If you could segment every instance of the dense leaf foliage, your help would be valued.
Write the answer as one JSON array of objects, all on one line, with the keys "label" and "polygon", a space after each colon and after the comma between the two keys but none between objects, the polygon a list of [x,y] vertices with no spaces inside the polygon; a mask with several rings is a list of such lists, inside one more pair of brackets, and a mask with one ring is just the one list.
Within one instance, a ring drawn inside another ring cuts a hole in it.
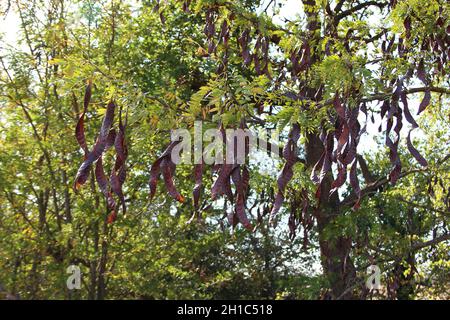
[{"label": "dense leaf foliage", "polygon": [[[302,298],[313,299],[390,298],[448,298],[449,275],[450,153],[449,109],[450,5],[443,0],[419,0],[333,1],[311,0],[293,1],[143,1],[13,0],[0,4],[3,21],[14,21],[19,29],[12,47],[4,37],[0,50],[0,258],[0,291],[10,298],[187,298]],[[202,132],[215,127],[225,134],[227,129],[271,130],[281,137],[278,160],[266,152],[245,153],[246,164],[224,163],[174,164],[169,154],[180,142],[170,140],[170,129],[183,128],[194,134],[197,120],[202,120]],[[382,270],[382,290],[369,292],[365,285],[367,266],[375,264]],[[82,290],[67,290],[67,266],[78,265],[82,271]]]}]

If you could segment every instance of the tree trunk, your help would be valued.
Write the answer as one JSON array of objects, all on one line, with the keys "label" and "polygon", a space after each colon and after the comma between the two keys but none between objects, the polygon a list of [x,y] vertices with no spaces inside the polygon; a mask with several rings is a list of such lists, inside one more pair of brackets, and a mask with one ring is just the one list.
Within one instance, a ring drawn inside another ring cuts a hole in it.
[{"label": "tree trunk", "polygon": [[[319,202],[319,206],[315,213],[317,221],[319,234],[319,242],[321,254],[321,260],[324,273],[328,280],[330,285],[330,291],[326,296],[327,299],[351,299],[355,298],[351,289],[356,276],[355,268],[351,259],[350,254],[352,242],[350,238],[339,236],[326,239],[324,233],[325,228],[333,223],[333,220],[340,214],[339,199],[337,192],[330,196],[331,184],[333,179],[331,174],[327,174],[322,183]],[[306,163],[307,167],[312,168],[319,159],[323,151],[323,146],[321,141],[317,135],[309,135],[306,147]]]},{"label": "tree trunk", "polygon": [[103,223],[103,241],[102,239],[101,250],[101,255],[99,263],[98,281],[97,284],[98,285],[97,290],[97,300],[104,300],[106,296],[106,286],[105,275],[107,263],[108,247],[108,241],[104,239],[106,236],[107,238],[108,230],[108,226],[105,220]]},{"label": "tree trunk", "polygon": [[[322,183],[318,209],[314,209],[317,221],[319,233],[319,242],[321,253],[321,259],[323,270],[330,284],[330,291],[325,297],[329,299],[353,299],[352,290],[348,290],[355,278],[355,269],[350,257],[351,243],[351,239],[338,236],[333,239],[325,239],[324,231],[340,213],[340,203],[338,194],[335,192],[333,195],[329,196],[333,179],[332,174],[328,173]],[[307,40],[310,45],[311,54],[310,65],[311,66],[320,61],[323,54],[319,46],[321,38],[321,22],[319,12],[315,0],[303,0],[307,21]],[[306,168],[313,168],[322,155],[324,149],[318,133],[308,135],[305,148],[306,154]],[[319,101],[322,99],[321,87],[309,87],[304,91],[309,99]]]}]

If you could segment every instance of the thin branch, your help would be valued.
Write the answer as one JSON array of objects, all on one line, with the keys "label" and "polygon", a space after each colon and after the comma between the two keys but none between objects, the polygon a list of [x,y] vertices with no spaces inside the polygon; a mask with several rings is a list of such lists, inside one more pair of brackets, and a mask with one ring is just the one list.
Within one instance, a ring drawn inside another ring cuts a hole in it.
[{"label": "thin branch", "polygon": [[[368,185],[363,189],[361,191],[361,198],[374,193],[381,187],[390,182],[390,180],[386,177],[382,178],[380,178],[374,182]],[[344,206],[352,206],[356,203],[357,199],[355,194],[351,194],[343,200],[342,199],[341,205]],[[424,172],[428,170],[428,168],[423,168],[421,169],[413,169],[406,171],[402,172],[399,177],[400,178],[410,175],[410,174]]]},{"label": "thin branch", "polygon": [[359,4],[338,14],[334,17],[335,22],[339,22],[342,19],[362,9],[364,9],[370,6],[376,6],[382,9],[389,4],[386,2],[371,1],[367,1]]},{"label": "thin branch", "polygon": [[271,5],[274,1],[275,0],[270,0],[268,4],[264,10],[262,11],[267,14],[267,11]]},{"label": "thin branch", "polygon": [[[411,94],[428,91],[442,94],[446,94],[450,95],[450,89],[446,88],[431,86],[425,86],[427,87],[422,87],[412,88],[404,90],[404,93],[409,94]],[[362,99],[361,102],[366,102],[377,101],[375,100],[381,101],[386,100],[392,97],[392,93],[378,93],[380,94],[375,94],[366,98]]]},{"label": "thin branch", "polygon": [[358,154],[357,156],[357,160],[359,164],[364,178],[366,182],[366,184],[370,184],[374,182],[375,180],[375,179],[371,173],[365,160],[362,156]]},{"label": "thin branch", "polygon": [[346,0],[340,0],[337,4],[335,8],[334,9],[335,12],[340,12]]},{"label": "thin branch", "polygon": [[[428,91],[437,93],[450,95],[450,89],[446,88],[431,86],[427,86],[423,87],[420,87],[407,89],[402,92],[407,94],[411,94]],[[360,102],[364,102],[381,101],[387,100],[391,98],[393,94],[392,92],[388,93],[377,93],[373,94],[361,99]],[[283,95],[286,97],[296,101],[304,101],[305,103],[312,102],[317,103],[305,96],[300,96],[293,92],[285,92]],[[327,106],[333,104],[334,99],[330,99],[325,101],[321,104],[317,104],[317,106]]]},{"label": "thin branch", "polygon": [[444,234],[440,236],[428,241],[424,242],[418,242],[413,245],[410,250],[413,252],[422,249],[426,247],[432,246],[445,241],[450,240],[450,234]]},{"label": "thin branch", "polygon": [[407,200],[402,197],[398,196],[396,196],[395,199],[399,201],[403,202],[414,207],[420,208],[426,210],[436,212],[445,215],[450,215],[450,212],[448,212],[441,210],[433,208],[423,205]]},{"label": "thin branch", "polygon": [[[43,153],[47,163],[48,169],[54,183],[56,183],[56,180],[53,167],[52,168],[51,158],[49,154],[47,149],[43,145],[41,136],[39,134],[31,116],[27,108],[19,98],[19,101],[15,101],[21,108],[24,113],[27,120],[31,126],[33,131],[33,135],[34,135],[40,148]],[[16,87],[15,87],[13,79],[8,70],[2,58],[0,56],[0,62],[9,80],[12,85],[17,96],[21,96],[20,95]],[[10,96],[11,101],[15,100]]]}]

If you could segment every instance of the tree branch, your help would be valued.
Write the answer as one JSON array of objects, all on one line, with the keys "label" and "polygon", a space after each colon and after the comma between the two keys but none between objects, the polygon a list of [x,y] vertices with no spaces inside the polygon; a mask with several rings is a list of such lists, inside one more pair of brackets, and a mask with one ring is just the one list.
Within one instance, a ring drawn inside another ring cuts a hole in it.
[{"label": "tree branch", "polygon": [[[389,179],[386,177],[382,178],[380,178],[374,182],[368,185],[363,189],[361,191],[361,199],[365,196],[366,196],[375,192],[381,187],[388,183],[389,183]],[[357,199],[356,195],[355,194],[351,194],[343,200],[341,201],[341,205],[344,206],[352,206],[356,203]],[[424,172],[428,170],[428,168],[423,168],[421,169],[412,169],[401,173],[399,177],[400,178],[407,176],[413,173],[415,173]]]},{"label": "tree branch", "polygon": [[413,252],[424,248],[430,246],[432,246],[445,241],[450,240],[450,234],[444,234],[440,236],[428,241],[424,242],[417,242],[411,247],[411,251],[413,251]]},{"label": "tree branch", "polygon": [[441,210],[433,208],[410,201],[398,196],[394,198],[397,200],[403,202],[414,207],[419,208],[426,210],[436,212],[445,215],[450,215],[450,212],[448,212]]},{"label": "tree branch", "polygon": [[343,11],[335,16],[334,19],[335,23],[339,22],[342,19],[362,9],[366,8],[370,6],[376,6],[382,9],[388,4],[387,2],[371,1],[365,1],[349,9]]},{"label": "tree branch", "polygon": [[[437,93],[446,94],[450,95],[450,89],[440,87],[430,86],[425,86],[427,87],[423,87],[411,88],[403,91],[407,94],[411,94],[428,91]],[[378,93],[380,94],[375,94],[366,98],[362,99],[361,102],[369,102],[377,100],[382,101],[391,98],[392,94],[393,93]]]},{"label": "tree branch", "polygon": [[358,154],[357,156],[357,160],[359,164],[364,178],[366,182],[366,184],[370,184],[374,182],[375,180],[375,179],[371,173],[365,160],[362,156]]}]

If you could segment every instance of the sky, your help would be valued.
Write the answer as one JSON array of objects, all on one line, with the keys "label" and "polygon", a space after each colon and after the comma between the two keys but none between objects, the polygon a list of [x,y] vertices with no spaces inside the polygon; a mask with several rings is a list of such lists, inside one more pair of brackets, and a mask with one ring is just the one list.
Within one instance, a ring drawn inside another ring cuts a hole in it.
[{"label": "sky", "polygon": [[11,9],[6,17],[1,17],[0,20],[0,33],[3,37],[4,42],[14,46],[17,42],[17,35],[19,28],[18,29],[19,23],[19,18],[12,9]]}]

